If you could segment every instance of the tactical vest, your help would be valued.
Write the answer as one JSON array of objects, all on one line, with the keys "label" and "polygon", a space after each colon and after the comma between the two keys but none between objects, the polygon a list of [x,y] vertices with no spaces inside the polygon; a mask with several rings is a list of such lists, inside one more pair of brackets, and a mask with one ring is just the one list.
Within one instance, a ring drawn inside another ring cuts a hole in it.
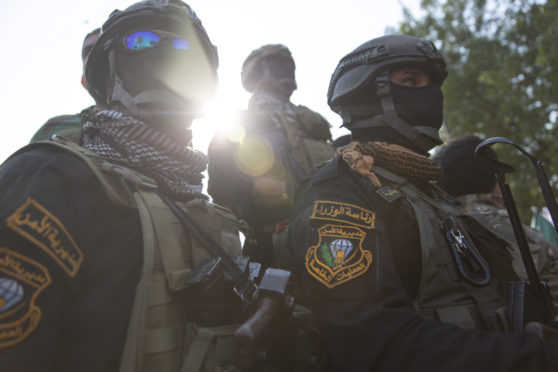
[{"label": "tactical vest", "polygon": [[304,106],[299,105],[295,107],[296,116],[290,115],[286,113],[276,114],[286,135],[288,141],[293,151],[292,157],[303,167],[307,174],[313,166],[320,164],[335,157],[335,152],[331,144],[326,142],[329,132],[329,124],[319,115],[313,112]]},{"label": "tactical vest", "polygon": [[[97,177],[109,199],[117,206],[138,209],[143,237],[143,266],[140,280],[137,286],[126,338],[120,365],[120,372],[139,371],[161,372],[174,371],[223,371],[231,360],[233,335],[239,324],[229,324],[216,327],[203,327],[191,321],[192,313],[186,304],[183,291],[189,274],[198,263],[211,255],[204,247],[186,231],[173,213],[157,195],[155,182],[139,172],[111,163],[104,158],[64,138],[55,137],[56,142],[39,142],[29,145],[26,149],[36,146],[53,146],[68,151],[85,162]],[[239,222],[230,210],[204,200],[194,200],[186,203],[177,203],[232,257],[241,256],[241,247],[239,235]]]},{"label": "tactical vest", "polygon": [[[281,178],[286,181],[287,188],[290,198],[293,199],[298,183],[307,176],[311,168],[335,157],[335,151],[332,145],[326,141],[331,137],[328,123],[320,115],[301,105],[292,105],[292,113],[285,110],[265,111],[261,113],[279,125],[289,147],[277,155],[279,159],[279,168],[271,169],[268,175]],[[250,116],[252,112],[248,111],[246,115]]]},{"label": "tactical vest", "polygon": [[[443,199],[443,192],[436,198],[429,197],[403,178],[382,168],[374,167],[372,171],[389,182],[390,186],[402,193],[413,209],[418,225],[422,250],[420,283],[413,304],[423,317],[457,325],[463,328],[475,328],[493,331],[506,331],[508,327],[505,311],[505,289],[508,281],[517,280],[517,276],[511,267],[511,255],[504,241],[484,223]],[[475,250],[488,262],[490,278],[487,283],[471,284],[458,268],[460,263],[452,252],[452,248],[446,232],[442,225],[442,219],[453,216],[459,228],[473,244]]]}]

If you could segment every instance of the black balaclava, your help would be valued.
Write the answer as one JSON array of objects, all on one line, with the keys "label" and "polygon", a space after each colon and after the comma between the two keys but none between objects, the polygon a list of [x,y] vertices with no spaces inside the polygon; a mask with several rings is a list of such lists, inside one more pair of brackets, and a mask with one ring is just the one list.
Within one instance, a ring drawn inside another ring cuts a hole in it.
[{"label": "black balaclava", "polygon": [[[430,127],[440,129],[443,122],[443,94],[439,86],[432,84],[421,87],[411,87],[399,85],[390,81],[390,90],[395,110],[398,116],[409,125],[414,127],[419,126]],[[352,129],[353,138],[359,140],[372,139],[397,144],[409,148],[420,154],[427,154],[424,150],[419,148],[411,141],[403,136],[391,127],[375,127],[371,128]],[[379,116],[384,113],[381,102],[377,95],[375,84],[370,84],[361,92],[353,97],[350,106],[358,107],[357,113],[354,114],[354,119],[364,119]]]},{"label": "black balaclava", "polygon": [[443,96],[440,86],[431,84],[421,87],[416,87],[402,86],[391,82],[391,93],[395,109],[399,117],[412,126],[426,126],[440,129],[443,122]]},{"label": "black balaclava", "polygon": [[[412,126],[427,126],[439,129],[443,121],[443,95],[440,87],[436,85],[429,85],[422,87],[411,87],[399,85],[390,81],[390,90],[395,109],[399,117]],[[351,104],[345,104],[349,106],[359,107],[359,111],[354,117],[360,119],[367,117],[374,117],[384,114],[381,102],[378,97],[373,83],[364,90],[352,98]]]}]

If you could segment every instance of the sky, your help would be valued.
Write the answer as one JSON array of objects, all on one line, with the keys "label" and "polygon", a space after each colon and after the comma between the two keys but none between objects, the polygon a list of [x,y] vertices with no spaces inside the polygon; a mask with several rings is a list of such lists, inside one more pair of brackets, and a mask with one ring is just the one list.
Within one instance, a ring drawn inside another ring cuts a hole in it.
[{"label": "sky", "polygon": [[[243,61],[253,49],[265,44],[283,43],[290,49],[295,61],[298,88],[292,96],[292,103],[304,105],[323,115],[332,125],[334,138],[349,132],[340,127],[341,119],[327,107],[326,94],[331,75],[342,57],[366,41],[384,34],[387,26],[397,27],[402,18],[402,5],[409,7],[414,14],[420,13],[419,0],[285,0],[272,2],[264,0],[193,0],[188,2],[202,21],[213,44],[217,46],[220,58],[219,77],[219,90],[211,104],[206,117],[193,123],[194,138],[193,143],[196,149],[206,152],[209,141],[215,130],[231,124],[230,119],[236,110],[245,109],[250,96],[241,86],[240,72]],[[0,106],[2,129],[0,137],[0,162],[28,142],[37,129],[51,117],[64,114],[73,114],[92,104],[93,100],[80,83],[82,70],[81,47],[84,36],[91,30],[101,26],[113,9],[124,9],[135,1],[103,0],[30,0],[4,2],[0,6],[0,68],[3,85],[0,91]]]}]

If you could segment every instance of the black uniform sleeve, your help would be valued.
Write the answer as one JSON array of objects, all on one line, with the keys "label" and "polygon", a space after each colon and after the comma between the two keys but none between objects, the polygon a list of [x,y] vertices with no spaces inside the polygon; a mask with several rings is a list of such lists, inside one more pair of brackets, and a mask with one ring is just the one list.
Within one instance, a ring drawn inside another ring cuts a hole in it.
[{"label": "black uniform sleeve", "polygon": [[111,371],[117,369],[124,340],[135,287],[141,266],[141,234],[137,212],[116,207],[111,204],[93,173],[82,161],[66,152],[44,148],[38,148],[13,157],[0,167],[0,286],[0,364],[2,370],[17,371]]},{"label": "black uniform sleeve", "polygon": [[[414,308],[404,281],[399,272],[405,266],[395,264],[387,233],[387,217],[371,203],[370,194],[372,187],[365,190],[364,181],[359,181],[350,171],[338,177],[311,183],[298,200],[293,220],[289,224],[289,238],[297,266],[296,279],[306,295],[307,304],[313,312],[324,343],[326,359],[325,366],[328,371],[529,371],[555,370],[551,367],[557,348],[529,334],[517,335],[485,332],[423,319]],[[414,256],[409,253],[407,265],[421,265],[412,261]]]}]

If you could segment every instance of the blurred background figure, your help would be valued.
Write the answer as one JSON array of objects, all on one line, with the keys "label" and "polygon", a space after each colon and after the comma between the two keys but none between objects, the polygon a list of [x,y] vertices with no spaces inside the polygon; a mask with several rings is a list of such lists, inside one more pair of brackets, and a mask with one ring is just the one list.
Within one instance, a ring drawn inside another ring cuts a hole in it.
[{"label": "blurred background figure", "polygon": [[[35,142],[49,139],[52,135],[57,134],[75,142],[79,142],[81,128],[81,124],[79,114],[72,115],[61,115],[50,118],[46,123],[42,125],[32,137],[30,142]],[[82,57],[83,66],[85,67],[89,54],[96,41],[99,37],[101,30],[100,28],[96,28],[85,36],[82,47],[81,57]],[[83,74],[82,73],[81,82],[82,86],[90,93],[95,100],[97,106],[102,105],[102,99],[91,90],[89,89]],[[84,110],[89,112],[93,110],[95,106],[92,106]]]},{"label": "blurred background figure", "polygon": [[[450,194],[458,198],[468,212],[480,215],[512,246],[513,262],[514,269],[526,280],[526,272],[519,251],[501,192],[495,177],[495,173],[487,163],[475,157],[475,149],[483,141],[479,136],[470,135],[455,139],[440,148],[432,158],[441,165],[442,172],[437,184]],[[555,307],[558,303],[558,269],[557,265],[558,253],[558,247],[548,241],[540,231],[525,225],[523,225],[534,262],[541,279],[549,282],[553,296]],[[497,160],[497,154],[492,148],[488,148],[489,155]]]},{"label": "blurred background figure", "polygon": [[290,212],[295,191],[298,184],[312,167],[334,157],[334,152],[331,142],[330,124],[319,114],[304,106],[291,103],[290,98],[297,85],[295,77],[295,62],[288,48],[280,44],[268,44],[252,51],[243,63],[241,74],[242,86],[252,94],[247,111],[240,112],[232,129],[225,133],[216,133],[208,148],[209,166],[208,192],[216,202],[232,209],[250,225],[244,245],[244,253],[266,266],[274,265],[275,261],[272,244],[272,235],[277,229],[281,231]]}]

